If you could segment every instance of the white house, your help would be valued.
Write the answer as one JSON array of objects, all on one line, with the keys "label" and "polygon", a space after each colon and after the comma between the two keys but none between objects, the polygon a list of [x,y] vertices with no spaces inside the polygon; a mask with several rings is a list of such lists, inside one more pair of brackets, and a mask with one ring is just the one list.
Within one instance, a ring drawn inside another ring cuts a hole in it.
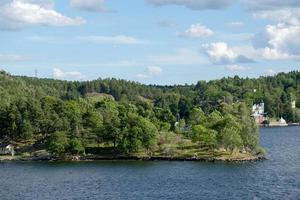
[{"label": "white house", "polygon": [[267,118],[265,117],[266,113],[264,111],[265,106],[263,102],[259,104],[254,104],[252,108],[252,116],[254,117],[257,124],[262,124]]},{"label": "white house", "polygon": [[13,156],[14,156],[15,152],[14,150],[14,146],[11,144],[0,144],[0,155],[9,155],[9,154]]}]

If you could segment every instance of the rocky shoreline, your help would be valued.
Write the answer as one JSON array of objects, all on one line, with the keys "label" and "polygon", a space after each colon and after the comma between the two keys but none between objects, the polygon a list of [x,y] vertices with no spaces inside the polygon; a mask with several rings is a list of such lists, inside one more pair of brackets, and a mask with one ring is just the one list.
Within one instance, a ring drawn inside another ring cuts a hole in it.
[{"label": "rocky shoreline", "polygon": [[10,156],[0,157],[0,162],[3,161],[35,161],[58,162],[82,162],[87,161],[85,162],[100,161],[189,161],[210,162],[254,162],[264,160],[267,158],[263,155],[254,155],[243,157],[226,156],[214,157],[178,157],[156,156],[141,157],[135,156],[101,156],[97,155],[75,156],[69,155],[67,156],[46,156],[30,157],[26,157]]}]

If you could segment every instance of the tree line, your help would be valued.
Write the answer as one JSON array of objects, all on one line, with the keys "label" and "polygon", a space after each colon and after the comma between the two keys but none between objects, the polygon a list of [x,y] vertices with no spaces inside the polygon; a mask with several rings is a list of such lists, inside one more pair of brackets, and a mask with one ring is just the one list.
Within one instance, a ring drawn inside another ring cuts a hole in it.
[{"label": "tree line", "polygon": [[0,77],[0,138],[14,141],[33,140],[42,144],[51,152],[55,154],[70,153],[77,154],[84,153],[85,148],[92,145],[111,148],[124,154],[128,154],[142,150],[148,153],[153,152],[157,145],[161,132],[173,132],[193,141],[197,145],[210,149],[223,148],[231,150],[236,148],[248,151],[254,150],[258,143],[258,131],[250,112],[252,103],[264,101],[269,115],[273,117],[280,115],[289,120],[300,120],[299,112],[293,112],[290,101],[295,100],[299,108],[300,89],[299,84],[300,72],[281,73],[274,77],[261,77],[257,79],[244,79],[236,77],[207,82],[201,81],[194,85],[172,86],[165,86],[145,85],[125,80],[109,79],[80,82],[76,81],[64,81],[16,76],[1,72]]}]

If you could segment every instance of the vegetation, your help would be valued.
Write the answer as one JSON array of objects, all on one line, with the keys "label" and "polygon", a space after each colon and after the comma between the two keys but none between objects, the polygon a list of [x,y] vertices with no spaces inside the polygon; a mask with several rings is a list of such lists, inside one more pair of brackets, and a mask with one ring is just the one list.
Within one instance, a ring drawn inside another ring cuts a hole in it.
[{"label": "vegetation", "polygon": [[204,154],[208,152],[218,153],[222,149],[226,152],[242,151],[249,152],[255,152],[258,148],[259,138],[257,126],[251,116],[250,110],[252,103],[265,102],[267,111],[270,117],[284,116],[288,121],[300,121],[300,114],[299,109],[292,110],[291,102],[296,100],[296,106],[300,108],[300,72],[281,73],[274,77],[262,77],[257,79],[228,78],[209,82],[201,81],[195,85],[173,86],[148,86],[133,82],[114,79],[110,79],[81,82],[75,82],[15,76],[10,75],[5,72],[0,72],[0,139],[14,141],[35,141],[31,146],[46,149],[53,154],[57,155],[66,154],[84,154],[89,148],[110,149],[112,154],[127,155],[139,154],[146,155],[173,155],[190,156]]}]

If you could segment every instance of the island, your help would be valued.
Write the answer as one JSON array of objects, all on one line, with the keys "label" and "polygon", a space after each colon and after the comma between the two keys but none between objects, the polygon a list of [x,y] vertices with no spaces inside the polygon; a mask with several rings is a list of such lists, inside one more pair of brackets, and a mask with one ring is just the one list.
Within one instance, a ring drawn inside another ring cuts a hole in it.
[{"label": "island", "polygon": [[[146,85],[130,81],[114,79],[99,79],[92,81],[66,81],[11,75],[3,71],[0,74],[0,142],[2,146],[0,160],[46,160],[51,161],[64,160],[80,161],[103,160],[160,160],[213,161],[253,161],[265,158],[265,151],[259,144],[259,132],[258,127],[251,113],[252,103],[264,100],[268,103],[269,114],[275,113],[289,102],[288,98],[282,98],[286,95],[295,95],[289,98],[299,98],[298,89],[291,80],[299,80],[299,72],[282,73],[274,77],[262,77],[254,79],[234,77],[213,81],[200,81],[195,85],[184,85],[168,86]],[[299,110],[293,111],[288,110],[283,114],[286,119],[300,120]],[[283,88],[280,94],[273,92],[270,88],[275,81],[278,85],[279,80],[283,80],[278,87]],[[272,95],[283,96],[276,107],[270,107]]]}]

